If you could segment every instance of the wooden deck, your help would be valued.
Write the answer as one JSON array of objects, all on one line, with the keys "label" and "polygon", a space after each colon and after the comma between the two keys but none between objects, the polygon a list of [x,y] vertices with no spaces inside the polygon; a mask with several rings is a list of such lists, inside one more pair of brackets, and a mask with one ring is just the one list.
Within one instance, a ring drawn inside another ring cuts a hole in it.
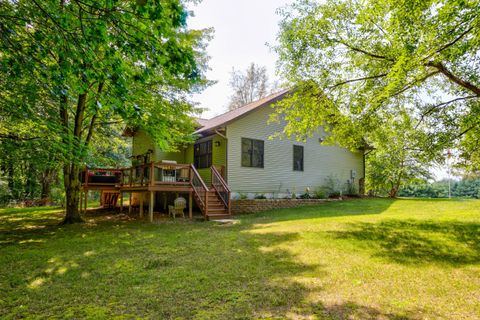
[{"label": "wooden deck", "polygon": [[[110,199],[116,199],[108,194],[119,193],[120,209],[123,210],[123,193],[130,193],[129,209],[131,213],[131,202],[132,194],[138,194],[140,198],[140,216],[143,216],[143,207],[145,196],[148,200],[149,219],[153,221],[153,213],[155,194],[157,192],[188,193],[189,197],[189,217],[192,218],[193,199],[206,219],[230,217],[230,189],[217,168],[211,167],[212,186],[207,186],[194,166],[190,164],[174,164],[158,162],[153,162],[148,164],[117,169],[105,168],[86,168],[81,174],[82,188],[82,200],[80,204],[80,209],[85,209],[88,191],[100,191],[102,195]],[[108,202],[108,206],[116,206],[116,203]]]}]

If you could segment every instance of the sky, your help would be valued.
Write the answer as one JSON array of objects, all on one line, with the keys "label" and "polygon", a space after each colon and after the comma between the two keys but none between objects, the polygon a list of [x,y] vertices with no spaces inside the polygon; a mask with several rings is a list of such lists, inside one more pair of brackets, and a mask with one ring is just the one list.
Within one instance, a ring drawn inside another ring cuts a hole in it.
[{"label": "sky", "polygon": [[226,111],[229,99],[232,93],[229,84],[230,75],[233,68],[244,71],[251,62],[266,67],[271,81],[275,79],[275,69],[276,55],[266,44],[274,44],[279,29],[278,24],[280,17],[276,13],[276,9],[292,2],[288,0],[203,0],[200,4],[188,6],[196,14],[188,20],[189,28],[198,29],[213,27],[215,31],[214,36],[206,50],[211,58],[209,65],[210,69],[207,74],[207,79],[217,81],[217,83],[209,87],[200,94],[194,96],[193,100],[200,103],[200,107],[208,109],[201,116],[208,119]]}]

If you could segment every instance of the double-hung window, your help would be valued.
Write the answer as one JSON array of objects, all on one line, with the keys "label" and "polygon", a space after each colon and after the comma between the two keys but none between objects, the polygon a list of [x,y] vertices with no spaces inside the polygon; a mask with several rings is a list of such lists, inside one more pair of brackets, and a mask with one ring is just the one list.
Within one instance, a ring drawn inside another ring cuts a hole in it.
[{"label": "double-hung window", "polygon": [[258,140],[246,138],[241,138],[241,165],[244,167],[251,167],[264,168],[264,140]]}]

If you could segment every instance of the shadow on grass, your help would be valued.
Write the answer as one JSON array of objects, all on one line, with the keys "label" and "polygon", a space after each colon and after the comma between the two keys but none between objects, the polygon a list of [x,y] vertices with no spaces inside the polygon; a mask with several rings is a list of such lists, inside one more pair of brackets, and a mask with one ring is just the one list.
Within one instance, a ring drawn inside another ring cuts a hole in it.
[{"label": "shadow on grass", "polygon": [[[44,242],[49,235],[53,235],[56,231],[64,229],[58,224],[63,220],[65,212],[63,208],[47,207],[34,207],[30,208],[16,208],[0,209],[0,245],[9,245],[19,243],[25,243]],[[122,220],[122,217],[127,217],[125,214],[120,216],[118,210],[104,209],[91,209],[83,216],[86,222],[83,227],[91,227],[91,224],[104,220]]]},{"label": "shadow on grass", "polygon": [[[14,234],[20,232],[7,246],[0,246],[0,286],[8,298],[0,301],[0,317],[20,318],[24,317],[109,318],[120,316],[127,318],[245,319],[258,318],[307,318],[344,319],[354,317],[365,319],[417,319],[409,314],[390,314],[369,306],[363,306],[350,302],[333,305],[313,304],[308,299],[324,290],[320,284],[305,285],[296,280],[306,274],[315,274],[317,280],[328,276],[328,270],[320,264],[304,264],[291,252],[284,249],[284,245],[300,240],[297,232],[257,233],[254,227],[256,220],[229,226],[181,221],[172,223],[152,224],[136,221],[113,221],[98,219],[96,224],[57,226],[42,215],[27,216],[28,225],[47,223],[47,227],[25,231],[20,223],[20,229],[9,230]],[[373,210],[366,212],[378,212],[378,203]]]},{"label": "shadow on grass", "polygon": [[417,220],[388,220],[383,222],[373,223],[350,223],[350,230],[332,232],[336,238],[367,242],[371,244],[370,249],[374,251],[374,255],[387,258],[395,262],[407,264],[414,264],[437,263],[456,266],[460,265],[480,263],[480,223],[474,222]]},{"label": "shadow on grass", "polygon": [[306,289],[290,278],[303,272],[314,270],[317,266],[298,264],[292,255],[276,246],[297,239],[296,233],[266,234],[251,234],[246,226],[221,227],[210,223],[181,223],[152,225],[139,222],[117,222],[102,222],[92,227],[78,225],[59,227],[54,235],[44,229],[37,229],[29,235],[29,239],[44,240],[43,244],[17,243],[1,248],[0,261],[7,276],[0,275],[0,284],[9,298],[5,301],[1,301],[0,316],[19,317],[38,315],[46,317],[57,316],[79,318],[107,318],[118,315],[131,317],[172,318],[250,318],[257,314],[269,314],[282,315],[293,306],[301,303],[305,299]]}]

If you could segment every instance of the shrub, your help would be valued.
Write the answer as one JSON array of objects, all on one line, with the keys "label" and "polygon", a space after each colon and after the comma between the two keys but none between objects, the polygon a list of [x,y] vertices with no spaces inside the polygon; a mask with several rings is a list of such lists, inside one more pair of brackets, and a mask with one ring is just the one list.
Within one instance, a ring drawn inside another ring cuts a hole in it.
[{"label": "shrub", "polygon": [[346,185],[344,194],[345,193],[347,195],[354,195],[354,196],[358,195],[358,191],[354,183],[351,183],[353,182],[349,180]]},{"label": "shrub", "polygon": [[341,194],[341,185],[340,180],[333,175],[331,175],[326,177],[325,180],[325,184],[324,189],[325,187],[326,195],[330,198],[339,197]]},{"label": "shrub", "polygon": [[257,199],[267,199],[265,195],[263,194],[256,194],[254,198]]},{"label": "shrub", "polygon": [[326,191],[325,187],[318,187],[315,191],[314,196],[318,199],[326,199],[328,197],[327,193],[327,189]]},{"label": "shrub", "polygon": [[310,199],[312,198],[310,194],[306,192],[306,193],[303,194],[298,197],[301,199]]}]

